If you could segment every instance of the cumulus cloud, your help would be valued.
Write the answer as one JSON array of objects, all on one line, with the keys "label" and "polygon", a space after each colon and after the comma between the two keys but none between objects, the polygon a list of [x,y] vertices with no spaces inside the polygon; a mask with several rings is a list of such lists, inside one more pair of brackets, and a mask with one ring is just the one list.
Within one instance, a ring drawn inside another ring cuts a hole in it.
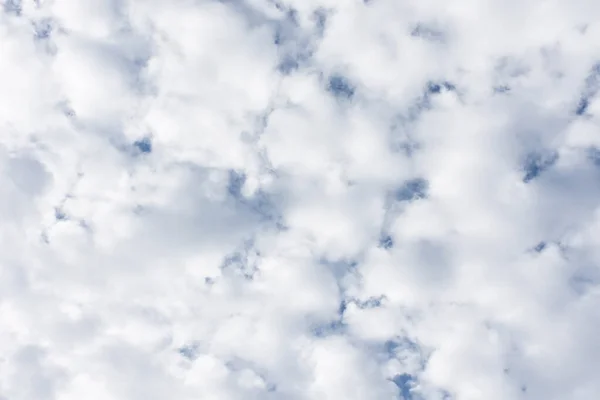
[{"label": "cumulus cloud", "polygon": [[142,399],[350,399],[458,400],[551,399],[595,400],[599,398],[600,264],[600,119],[600,4],[591,0],[555,1],[267,0],[1,0],[0,23],[0,400]]}]

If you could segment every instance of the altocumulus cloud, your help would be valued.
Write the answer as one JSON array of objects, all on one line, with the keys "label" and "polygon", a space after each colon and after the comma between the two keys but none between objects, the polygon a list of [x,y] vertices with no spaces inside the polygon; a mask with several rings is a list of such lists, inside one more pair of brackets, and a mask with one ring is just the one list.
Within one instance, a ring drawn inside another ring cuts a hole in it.
[{"label": "altocumulus cloud", "polygon": [[490,0],[0,0],[0,396],[1,400],[340,399],[470,400],[541,399],[597,400],[600,396],[600,156],[600,2],[593,0],[552,1]]}]

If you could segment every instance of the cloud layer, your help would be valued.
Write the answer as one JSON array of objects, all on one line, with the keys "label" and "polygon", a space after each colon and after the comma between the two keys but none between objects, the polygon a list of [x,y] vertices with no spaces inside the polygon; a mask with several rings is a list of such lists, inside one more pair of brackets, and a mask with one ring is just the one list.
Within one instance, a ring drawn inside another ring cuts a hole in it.
[{"label": "cloud layer", "polygon": [[337,399],[475,400],[534,399],[597,400],[600,396],[600,352],[596,343],[600,326],[600,8],[598,1],[433,0],[2,0],[0,10],[0,391],[1,400]]}]

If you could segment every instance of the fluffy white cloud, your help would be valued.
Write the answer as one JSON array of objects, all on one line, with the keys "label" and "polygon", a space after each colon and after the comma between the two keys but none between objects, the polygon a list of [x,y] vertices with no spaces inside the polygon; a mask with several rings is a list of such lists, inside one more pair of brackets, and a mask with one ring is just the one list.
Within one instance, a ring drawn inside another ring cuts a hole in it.
[{"label": "fluffy white cloud", "polygon": [[558,1],[268,0],[2,0],[0,19],[0,400],[142,399],[372,399],[455,400],[554,399],[597,400],[600,396],[600,352],[595,342],[600,331],[600,136],[600,4],[591,0]]}]

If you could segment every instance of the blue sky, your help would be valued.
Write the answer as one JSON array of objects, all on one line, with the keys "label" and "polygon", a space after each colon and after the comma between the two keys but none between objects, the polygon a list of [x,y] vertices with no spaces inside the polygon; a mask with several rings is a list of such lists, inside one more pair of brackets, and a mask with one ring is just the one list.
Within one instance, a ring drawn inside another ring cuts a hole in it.
[{"label": "blue sky", "polygon": [[295,400],[469,400],[544,399],[595,400],[600,398],[600,352],[596,343],[600,325],[600,114],[599,81],[600,5],[597,1],[435,0],[189,0],[0,0],[0,345],[0,400],[290,399]]}]

